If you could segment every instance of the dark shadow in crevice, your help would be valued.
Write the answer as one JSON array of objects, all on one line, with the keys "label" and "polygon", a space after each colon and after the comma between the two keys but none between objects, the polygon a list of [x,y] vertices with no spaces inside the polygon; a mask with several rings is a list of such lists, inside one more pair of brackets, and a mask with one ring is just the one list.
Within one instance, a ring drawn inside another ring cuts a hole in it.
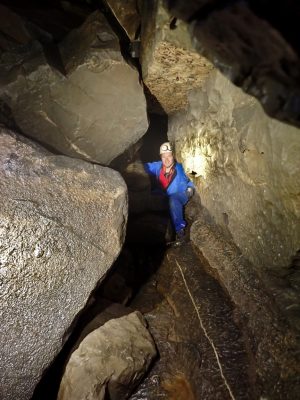
[{"label": "dark shadow in crevice", "polygon": [[[0,0],[0,3],[6,6],[26,20],[30,23],[29,29],[31,30],[34,24],[36,29],[39,29],[52,35],[54,42],[58,42],[63,39],[66,34],[73,29],[78,27],[83,23],[85,16],[96,9],[96,8],[92,1],[88,2],[72,0],[69,11],[63,8],[61,0],[46,0],[42,1],[36,0],[29,0],[25,2],[22,0]],[[82,10],[82,16],[71,11],[73,6],[77,7]]]},{"label": "dark shadow in crevice", "polygon": [[[49,367],[44,372],[39,382],[36,387],[31,400],[56,400],[60,384],[66,364],[78,339],[79,338],[84,327],[92,320],[95,315],[93,311],[92,307],[86,307],[75,319],[65,336],[67,337],[62,349],[55,358]],[[97,312],[99,313],[104,310],[111,303],[103,301],[102,308],[98,306]]]},{"label": "dark shadow in crevice", "polygon": [[107,20],[110,26],[118,38],[119,40],[120,50],[123,57],[126,61],[135,66],[138,67],[137,62],[131,57],[130,50],[130,40],[127,35],[125,31],[109,8],[105,3],[105,1],[101,0],[100,0],[98,6],[101,13],[103,13]]},{"label": "dark shadow in crevice", "polygon": [[[147,104],[147,108],[149,115],[159,115],[166,119],[167,121],[168,116],[166,112],[164,110],[162,106],[157,99],[151,92],[148,87],[144,84],[144,92]],[[165,132],[167,133],[167,127]]]},{"label": "dark shadow in crevice", "polygon": [[[106,306],[112,302],[124,304],[132,299],[142,286],[157,270],[160,266],[166,250],[165,232],[168,228],[169,216],[167,211],[154,212],[150,210],[145,212],[150,216],[150,227],[138,218],[144,217],[145,213],[136,215],[130,214],[127,229],[127,238],[118,258],[103,281],[102,280],[89,298],[94,302],[85,308],[75,320],[66,334],[66,343],[51,365],[45,372],[35,391],[31,400],[52,400],[56,399],[64,369],[71,352],[83,329],[95,316],[105,310]],[[124,172],[129,162],[140,161],[151,161],[159,159],[159,146],[161,142],[167,140],[167,116],[155,115],[150,115],[150,125],[146,135],[136,144],[113,161],[110,166],[120,171],[126,179]],[[132,229],[134,236],[128,233]],[[118,287],[121,281],[123,288]],[[120,293],[124,293],[123,299]],[[128,309],[128,313],[134,310]],[[146,235],[150,235],[149,240]]]},{"label": "dark shadow in crevice", "polygon": [[54,155],[65,155],[50,145],[47,144],[41,141],[34,137],[31,137],[21,130],[21,129],[16,122],[13,116],[11,109],[8,105],[8,104],[1,100],[0,101],[0,126],[2,125],[4,127],[19,135],[20,135],[21,139],[23,137],[28,140],[32,142],[37,144]]},{"label": "dark shadow in crevice", "polygon": [[55,69],[60,73],[65,76],[67,75],[66,69],[62,59],[61,54],[58,47],[55,43],[48,43],[47,45],[43,44],[43,51],[46,59],[49,65],[50,66],[54,69]]},{"label": "dark shadow in crevice", "polygon": [[[82,334],[83,329],[98,315],[104,311],[113,303],[117,303],[122,304],[122,299],[118,298],[107,298],[105,288],[107,285],[111,287],[111,280],[114,275],[118,274],[124,277],[125,285],[131,288],[131,299],[139,289],[159,267],[165,252],[164,244],[152,246],[137,246],[134,244],[125,245],[123,249],[113,266],[105,278],[92,293],[85,308],[75,319],[65,335],[65,344],[48,369],[44,371],[42,378],[36,387],[31,400],[56,400],[64,369],[72,352],[77,348],[77,342],[79,338],[83,339]],[[131,313],[133,309],[124,307],[125,312],[124,315]],[[128,264],[128,250],[130,253],[130,261]],[[114,294],[113,289],[110,294]]]},{"label": "dark shadow in crevice", "polygon": [[[142,214],[130,214],[127,229],[126,241],[118,258],[108,273],[91,295],[86,307],[75,320],[65,336],[66,341],[62,350],[57,356],[50,367],[45,371],[41,380],[37,386],[31,400],[52,400],[56,399],[64,369],[76,342],[85,326],[97,315],[105,310],[110,303],[128,304],[140,289],[159,268],[164,257],[166,249],[166,232],[169,226],[169,216],[168,211],[156,211],[147,210]],[[115,160],[111,165],[122,173],[130,161],[151,161],[159,159],[159,145],[166,140],[167,120],[165,116],[151,115],[149,130],[139,144],[134,146]],[[128,309],[128,313],[134,310]]]}]

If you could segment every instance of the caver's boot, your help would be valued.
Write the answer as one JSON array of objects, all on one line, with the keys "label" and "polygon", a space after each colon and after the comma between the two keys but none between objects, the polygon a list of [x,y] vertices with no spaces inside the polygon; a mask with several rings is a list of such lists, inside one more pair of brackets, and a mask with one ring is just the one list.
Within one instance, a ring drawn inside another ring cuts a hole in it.
[{"label": "caver's boot", "polygon": [[176,231],[176,239],[174,244],[175,246],[179,246],[186,242],[187,240],[186,233],[184,228],[180,229],[177,233]]}]

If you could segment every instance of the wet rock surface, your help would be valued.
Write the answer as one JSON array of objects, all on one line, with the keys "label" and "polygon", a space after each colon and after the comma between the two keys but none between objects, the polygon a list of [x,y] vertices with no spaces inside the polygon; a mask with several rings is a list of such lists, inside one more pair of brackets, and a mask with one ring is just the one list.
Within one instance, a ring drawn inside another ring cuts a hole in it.
[{"label": "wet rock surface", "polygon": [[[192,237],[194,245],[187,243],[179,248],[170,248],[166,251],[165,245],[143,242],[127,242],[112,272],[94,296],[91,314],[96,315],[83,331],[81,338],[111,318],[127,314],[134,309],[141,311],[145,316],[159,353],[159,359],[155,361],[149,374],[130,398],[135,400],[164,398],[178,400],[197,399],[248,399],[271,398],[277,400],[294,400],[299,390],[297,351],[298,347],[292,337],[292,332],[275,306],[270,293],[251,269],[245,272],[241,268],[230,283],[231,287],[227,287],[226,275],[234,274],[237,270],[235,264],[227,263],[224,268],[224,258],[235,253],[225,245],[222,238],[201,236],[198,220],[194,225],[197,232],[196,237],[192,226]],[[116,304],[106,305],[103,313],[103,297],[131,305],[127,308]],[[297,254],[290,269],[296,270],[298,259]],[[190,208],[190,203],[187,212],[189,221],[195,210]],[[210,266],[203,255],[212,254]],[[203,220],[200,225],[202,230],[209,229]],[[235,257],[236,263],[241,262],[241,257]],[[199,239],[196,244],[195,237]],[[198,252],[203,249],[203,254]]]},{"label": "wet rock surface", "polygon": [[[280,290],[280,286],[273,281],[271,272],[267,275],[257,269],[247,261],[233,243],[225,240],[221,232],[207,223],[201,218],[192,224],[191,233],[191,241],[199,253],[204,264],[224,286],[233,302],[240,309],[245,331],[252,340],[251,349],[253,353],[252,356],[255,361],[257,375],[264,388],[264,394],[267,395],[272,389],[272,399],[296,398],[300,388],[300,381],[299,377],[300,367],[299,351],[300,345],[296,321],[291,319],[286,309],[280,305],[280,299],[274,294],[274,290]],[[288,285],[286,281],[285,290],[288,291]],[[295,301],[299,306],[299,297]]]},{"label": "wet rock surface", "polygon": [[206,273],[189,243],[179,248],[168,250],[160,268],[140,291],[130,306],[143,312],[155,341],[159,352],[160,357],[138,390],[129,398],[133,400],[165,398],[165,399],[255,399],[261,388],[255,376],[255,367],[252,363],[247,340],[243,335],[243,330],[239,323],[238,313],[217,281]]},{"label": "wet rock surface", "polygon": [[91,292],[105,275],[117,257],[124,240],[127,215],[127,191],[124,182],[118,173],[109,169],[63,156],[56,156],[26,139],[2,128],[0,139],[1,190],[0,245],[1,254],[0,263],[1,289],[1,324],[0,328],[1,346],[1,399],[29,399],[43,372],[61,349],[73,320],[85,305]]},{"label": "wet rock surface", "polygon": [[16,126],[25,134],[64,154],[104,164],[109,163],[146,132],[148,125],[145,99],[137,70],[125,62],[121,54],[118,39],[103,15],[99,12],[92,13],[81,27],[71,32],[51,55],[47,54],[39,42],[35,41],[28,45],[3,54],[0,64],[0,70],[2,77],[2,87],[0,91],[0,100],[8,109]]},{"label": "wet rock surface", "polygon": [[58,400],[82,400],[83,398],[96,399],[105,399],[108,395],[111,400],[125,399],[147,370],[152,359],[156,354],[155,346],[151,337],[145,326],[145,322],[142,316],[139,312],[134,312],[118,319],[112,319],[101,327],[94,330],[84,338],[77,349],[72,354],[66,368],[60,387],[58,395]]}]

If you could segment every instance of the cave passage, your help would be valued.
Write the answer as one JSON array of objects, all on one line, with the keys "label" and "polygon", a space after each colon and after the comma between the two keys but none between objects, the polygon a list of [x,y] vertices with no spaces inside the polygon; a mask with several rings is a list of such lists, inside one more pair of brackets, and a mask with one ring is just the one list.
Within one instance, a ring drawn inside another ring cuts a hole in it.
[{"label": "cave passage", "polygon": [[[0,0],[0,257],[1,299],[0,350],[1,400],[81,400],[88,398],[107,400],[297,400],[300,392],[300,185],[299,142],[300,110],[300,71],[298,23],[299,6],[296,0],[280,1],[273,7],[270,1],[188,1],[54,0],[40,1]],[[187,240],[179,246],[174,245],[174,232],[166,203],[152,193],[155,183],[145,172],[144,163],[159,160],[159,145],[170,140],[176,158],[195,185],[195,193],[185,207]],[[95,354],[80,352],[86,344]],[[71,379],[74,357],[79,362]],[[80,396],[81,385],[87,394]]]},{"label": "cave passage", "polygon": [[[121,308],[115,317],[137,310],[141,312],[145,318],[158,350],[158,355],[152,364],[151,368],[129,399],[134,400],[154,400],[161,398],[178,400],[201,399],[255,399],[260,394],[268,390],[268,386],[257,378],[255,361],[252,352],[254,344],[249,337],[241,315],[230,299],[228,293],[212,275],[206,260],[197,251],[189,241],[177,248],[167,245],[173,233],[170,229],[170,220],[168,210],[158,209],[145,200],[145,194],[151,197],[151,185],[143,183],[146,178],[139,168],[143,161],[156,160],[160,142],[166,140],[166,117],[152,115],[149,131],[139,143],[114,161],[113,166],[120,171],[127,183],[129,192],[129,216],[126,239],[121,254],[104,281],[92,295],[91,300],[75,324],[70,330],[71,334],[64,347],[37,387],[32,400],[55,400],[64,368],[69,356],[82,332],[89,323],[113,304],[118,304]],[[193,222],[193,204],[187,206],[186,215],[189,230]],[[135,205],[142,201],[144,207],[136,209]],[[271,388],[275,383],[271,381],[267,383]]]},{"label": "cave passage", "polygon": [[[131,291],[124,289],[118,292],[132,295],[127,304],[130,308],[139,310],[144,316],[155,341],[159,354],[147,376],[132,395],[130,400],[154,400],[160,398],[179,400],[198,399],[255,399],[262,390],[262,385],[255,373],[256,368],[251,349],[252,344],[238,311],[231,301],[226,291],[212,275],[207,263],[189,241],[177,248],[167,245],[173,235],[167,210],[156,209],[156,203],[144,201],[143,192],[146,187],[137,181],[146,178],[136,174],[138,170],[133,165],[158,159],[159,145],[166,140],[166,117],[151,115],[149,131],[142,140],[139,148],[130,161],[127,153],[127,167],[121,171],[127,183],[129,191],[129,218],[124,251],[118,260],[114,274],[121,274]],[[189,231],[193,221],[193,212],[195,204],[190,203],[186,208],[186,216]],[[101,293],[118,293],[112,288],[114,277],[107,289],[103,288]],[[135,208],[134,204],[139,204],[138,195],[145,208]],[[151,186],[146,186],[149,195],[151,199]]]}]

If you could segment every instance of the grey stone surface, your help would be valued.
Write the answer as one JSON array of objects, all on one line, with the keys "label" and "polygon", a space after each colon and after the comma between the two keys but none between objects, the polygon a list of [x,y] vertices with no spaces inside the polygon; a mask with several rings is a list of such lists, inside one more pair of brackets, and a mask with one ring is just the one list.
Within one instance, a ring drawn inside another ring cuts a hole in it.
[{"label": "grey stone surface", "polygon": [[189,99],[190,105],[187,112],[175,115],[169,121],[169,138],[175,143],[176,155],[183,163],[187,172],[196,172],[195,182],[203,205],[218,224],[230,235],[246,257],[257,267],[268,267],[287,266],[291,258],[300,247],[300,213],[299,185],[300,165],[299,159],[300,149],[300,140],[299,129],[282,123],[268,117],[256,99],[246,95],[218,72],[214,72],[202,89],[191,93]]},{"label": "grey stone surface", "polygon": [[7,54],[0,64],[0,72],[2,76],[2,86],[0,90],[0,100],[8,106],[16,124],[26,135],[32,137],[64,154],[97,162],[107,164],[120,154],[146,132],[148,125],[145,99],[142,87],[139,82],[138,72],[124,61],[120,51],[118,39],[100,12],[95,12],[89,16],[85,23],[78,29],[71,32],[60,45],[61,58],[51,59],[50,65],[39,43],[34,43],[22,52]]},{"label": "grey stone surface", "polygon": [[91,332],[81,343],[71,356],[62,379],[58,396],[58,400],[81,400],[85,398],[97,400],[103,400],[108,396],[113,400],[126,399],[134,387],[140,380],[149,367],[151,361],[156,354],[155,346],[152,337],[146,328],[146,324],[142,316],[139,312],[134,312],[126,316],[108,321],[105,325]]},{"label": "grey stone surface", "polygon": [[1,400],[10,399],[18,400],[30,398],[35,386],[39,380],[43,371],[51,362],[61,349],[68,329],[76,316],[85,305],[92,291],[105,275],[117,257],[123,244],[127,217],[127,190],[124,182],[118,173],[112,170],[63,156],[55,156],[42,148],[2,128],[0,139],[0,269],[1,300],[0,315]]}]

